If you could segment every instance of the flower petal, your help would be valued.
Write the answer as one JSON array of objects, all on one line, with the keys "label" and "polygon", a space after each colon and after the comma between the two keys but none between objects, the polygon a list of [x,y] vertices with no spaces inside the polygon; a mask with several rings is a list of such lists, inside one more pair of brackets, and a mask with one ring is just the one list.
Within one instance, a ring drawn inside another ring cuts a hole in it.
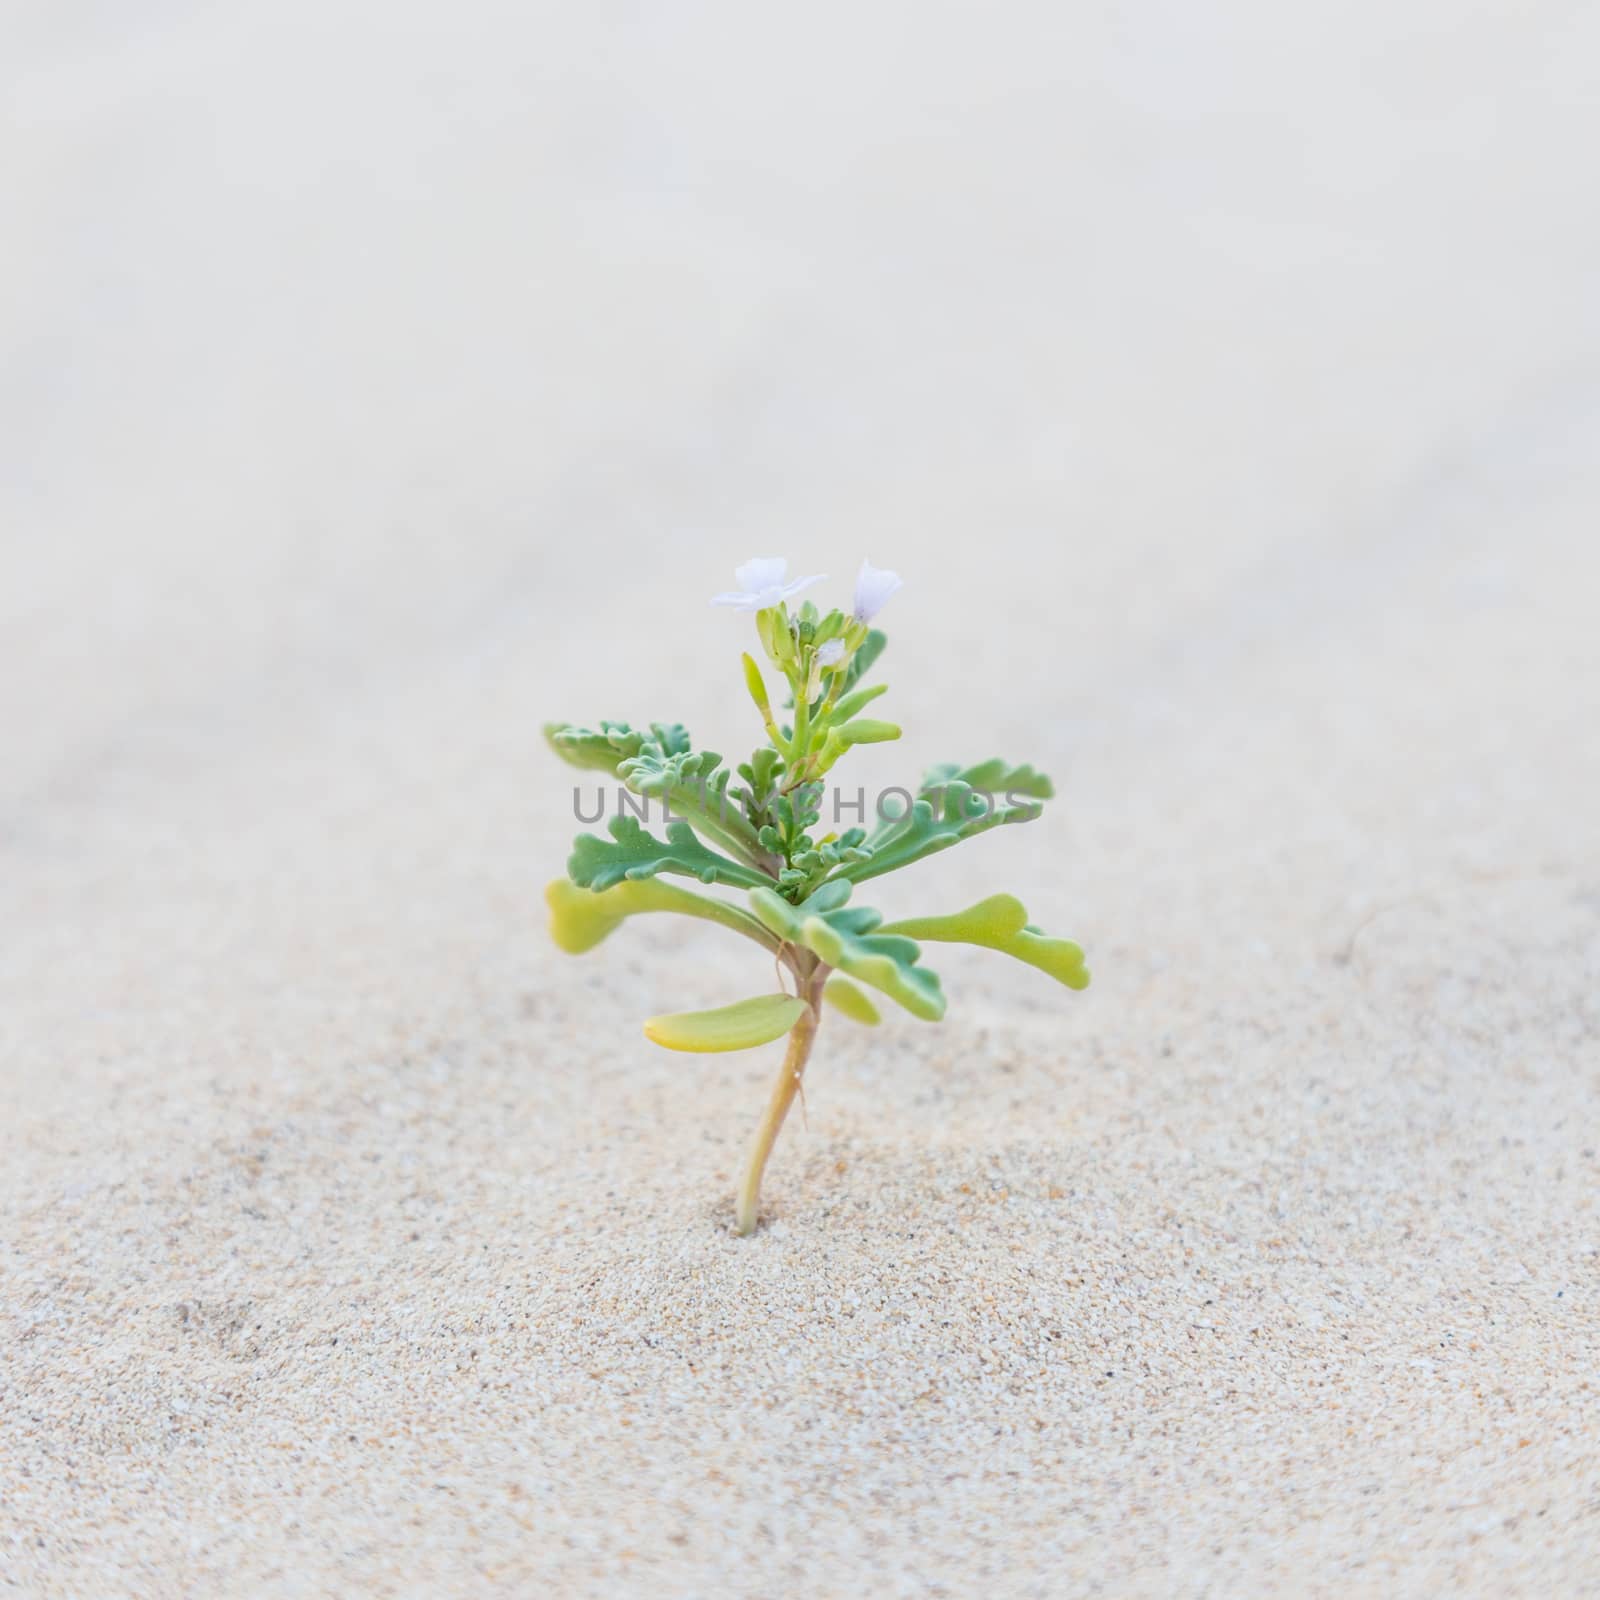
[{"label": "flower petal", "polygon": [[854,617],[861,622],[870,622],[899,588],[903,587],[903,580],[893,570],[874,568],[869,560],[864,560],[857,578],[854,602]]},{"label": "flower petal", "polygon": [[820,646],[816,653],[816,660],[825,667],[836,666],[846,655],[846,645],[842,639],[833,639]]},{"label": "flower petal", "polygon": [[785,558],[767,558],[751,558],[736,569],[736,580],[742,591],[757,592],[783,585],[788,563]]},{"label": "flower petal", "polygon": [[814,584],[824,580],[827,575],[814,575],[797,579],[774,590],[775,598],[768,603],[776,604],[781,600],[786,600]]}]

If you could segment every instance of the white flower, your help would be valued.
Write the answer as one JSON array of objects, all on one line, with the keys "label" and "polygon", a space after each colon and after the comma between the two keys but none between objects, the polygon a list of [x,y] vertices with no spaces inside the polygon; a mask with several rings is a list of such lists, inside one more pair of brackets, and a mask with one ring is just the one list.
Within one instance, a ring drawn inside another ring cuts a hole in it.
[{"label": "white flower", "polygon": [[835,667],[846,655],[846,645],[842,639],[833,639],[821,645],[816,652],[816,660],[824,667]]},{"label": "white flower", "polygon": [[869,560],[864,560],[857,578],[854,601],[854,617],[858,622],[866,623],[872,620],[902,584],[902,580],[893,570],[874,568]]},{"label": "white flower", "polygon": [[739,591],[719,594],[713,597],[711,604],[752,612],[776,606],[822,579],[822,575],[799,578],[785,584],[787,561],[782,558],[755,558],[736,568],[736,580],[740,586]]}]

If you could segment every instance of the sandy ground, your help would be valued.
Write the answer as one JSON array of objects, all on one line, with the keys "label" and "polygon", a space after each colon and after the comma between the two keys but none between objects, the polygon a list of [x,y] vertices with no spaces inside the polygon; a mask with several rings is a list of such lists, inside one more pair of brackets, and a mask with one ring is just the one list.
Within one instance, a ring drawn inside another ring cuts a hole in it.
[{"label": "sandy ground", "polygon": [[[1569,4],[1058,7],[451,6],[11,3],[0,25],[5,243],[0,265],[0,1589],[30,1596],[1593,1594],[1600,1591],[1600,629],[1600,214],[1591,177],[1600,12]],[[885,665],[907,742],[862,757],[866,784],[997,751],[1047,766],[1062,792],[1047,821],[968,844],[882,886],[890,915],[949,909],[1001,888],[1089,948],[1096,985],[1078,997],[983,951],[929,951],[953,998],[946,1024],[827,1025],[753,1239],[728,1234],[732,1179],[778,1052],[686,1059],[654,1050],[638,1020],[762,989],[761,957],[716,931],[643,921],[576,962],[547,944],[539,895],[572,834],[571,780],[536,739],[543,718],[679,717],[725,752],[755,733],[736,673],[744,624],[703,604],[742,557],[771,550],[844,580],[864,553],[905,573]]]}]

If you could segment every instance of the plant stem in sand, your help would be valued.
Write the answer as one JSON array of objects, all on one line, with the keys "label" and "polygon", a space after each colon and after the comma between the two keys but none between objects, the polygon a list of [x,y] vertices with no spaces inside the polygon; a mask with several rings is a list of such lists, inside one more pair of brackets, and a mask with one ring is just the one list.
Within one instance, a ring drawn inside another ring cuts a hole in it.
[{"label": "plant stem in sand", "polygon": [[809,1006],[789,1034],[785,1059],[772,1089],[763,1118],[751,1144],[737,1194],[735,1232],[742,1236],[752,1234],[757,1224],[760,1189],[764,1169],[793,1100],[798,1092],[819,1024],[823,989],[828,969],[820,964],[804,981],[802,993]]}]

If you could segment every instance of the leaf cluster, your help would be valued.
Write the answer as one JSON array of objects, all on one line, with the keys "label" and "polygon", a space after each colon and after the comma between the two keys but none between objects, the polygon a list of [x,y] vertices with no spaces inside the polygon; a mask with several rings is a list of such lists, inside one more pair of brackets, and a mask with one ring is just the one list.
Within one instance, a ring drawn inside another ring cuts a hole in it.
[{"label": "leaf cluster", "polygon": [[[900,737],[898,726],[861,715],[887,688],[861,682],[884,650],[884,635],[805,605],[793,619],[782,606],[757,614],[762,647],[789,684],[788,721],[778,724],[760,667],[745,656],[744,680],[769,738],[733,770],[714,751],[696,751],[682,724],[601,722],[595,730],[558,722],[544,729],[552,749],[574,767],[608,773],[632,794],[662,803],[665,825],[659,836],[635,816],[619,812],[607,825],[608,836],[580,835],[567,862],[568,878],[551,885],[547,895],[556,942],[573,953],[592,949],[632,914],[672,912],[715,922],[762,945],[792,971],[802,993],[813,984],[846,1015],[863,1024],[878,1021],[877,1009],[858,985],[878,991],[923,1021],[942,1018],[947,1002],[938,976],[922,963],[919,941],[965,943],[1009,954],[1075,989],[1089,982],[1079,946],[1043,935],[1014,896],[997,894],[963,911],[885,923],[879,910],[851,903],[857,885],[913,865],[998,826],[1035,820],[1054,791],[1049,779],[1032,767],[996,758],[973,764],[945,763],[928,769],[910,806],[872,827],[818,834],[824,776],[855,745]],[[648,1034],[669,1049],[741,1049],[785,1032],[798,1014],[787,996],[764,995],[717,1011],[652,1018]],[[748,908],[667,883],[667,876],[742,892]]]}]

